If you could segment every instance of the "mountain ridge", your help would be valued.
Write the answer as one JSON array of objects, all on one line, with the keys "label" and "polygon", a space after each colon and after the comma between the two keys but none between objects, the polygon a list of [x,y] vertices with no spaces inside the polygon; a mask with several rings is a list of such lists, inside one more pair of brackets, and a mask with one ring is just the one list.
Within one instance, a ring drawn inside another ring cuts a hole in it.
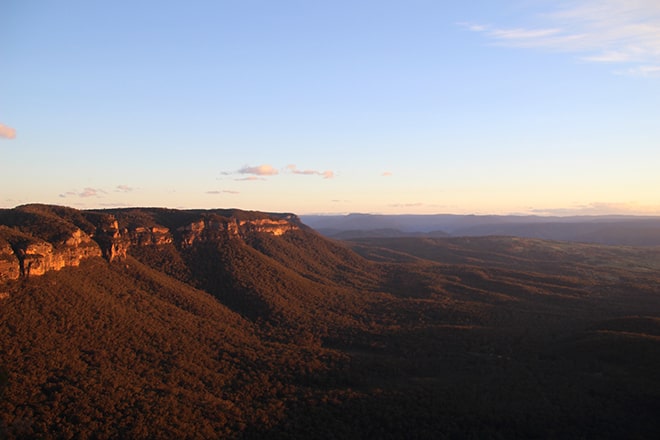
[{"label": "mountain ridge", "polygon": [[374,237],[406,237],[425,236],[432,237],[493,236],[500,235],[516,237],[616,245],[651,246],[660,245],[660,217],[656,216],[603,215],[583,216],[493,215],[467,215],[445,214],[413,215],[350,214],[346,215],[302,215],[300,219],[320,233],[330,238],[347,239]]},{"label": "mountain ridge", "polygon": [[[0,280],[42,275],[48,271],[79,265],[81,260],[89,257],[102,256],[110,262],[125,258],[129,247],[168,244],[176,241],[178,246],[191,246],[195,240],[212,240],[224,235],[242,239],[253,233],[266,233],[280,235],[300,228],[302,224],[294,214],[273,214],[235,210],[197,210],[181,211],[156,208],[140,208],[79,211],[61,206],[32,204],[0,210]],[[158,224],[167,216],[169,226]]]},{"label": "mountain ridge", "polygon": [[[336,334],[344,326],[359,325],[359,310],[365,298],[377,295],[376,268],[345,247],[323,238],[292,214],[225,209],[209,210],[177,210],[161,208],[130,208],[82,211],[53,205],[27,205],[0,212],[0,280],[18,281],[79,265],[86,259],[103,258],[110,264],[121,264],[130,256],[153,268],[216,297],[220,302],[252,320],[261,320],[288,331],[315,338]],[[361,288],[370,293],[357,300],[355,288]]]}]

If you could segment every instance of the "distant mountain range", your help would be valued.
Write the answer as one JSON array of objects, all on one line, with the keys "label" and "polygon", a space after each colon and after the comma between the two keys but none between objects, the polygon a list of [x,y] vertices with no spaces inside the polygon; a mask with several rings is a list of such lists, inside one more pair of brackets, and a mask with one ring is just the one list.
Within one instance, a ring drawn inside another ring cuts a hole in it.
[{"label": "distant mountain range", "polygon": [[348,239],[372,237],[405,237],[426,236],[430,237],[493,236],[509,236],[590,243],[639,246],[660,245],[660,217],[642,216],[576,216],[568,217],[473,215],[395,215],[350,214],[346,215],[304,215],[300,217],[303,222],[327,237],[342,239]]}]

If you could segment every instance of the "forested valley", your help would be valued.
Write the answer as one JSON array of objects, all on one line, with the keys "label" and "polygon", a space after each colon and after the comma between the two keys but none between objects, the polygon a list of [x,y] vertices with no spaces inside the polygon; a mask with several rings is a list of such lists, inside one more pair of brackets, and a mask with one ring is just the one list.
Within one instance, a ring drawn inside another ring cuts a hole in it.
[{"label": "forested valley", "polygon": [[[1,263],[14,264],[10,253],[21,254],[21,276],[0,278],[0,439],[296,438],[338,439],[461,438],[658,438],[660,407],[660,248],[612,246],[508,237],[430,238],[368,238],[337,241],[322,237],[294,216],[229,210],[183,211],[149,208],[83,211],[40,204],[0,211],[0,248],[8,251]],[[56,264],[29,249],[44,249],[75,262],[37,275],[38,264]],[[85,258],[73,259],[74,243],[86,245]]]}]

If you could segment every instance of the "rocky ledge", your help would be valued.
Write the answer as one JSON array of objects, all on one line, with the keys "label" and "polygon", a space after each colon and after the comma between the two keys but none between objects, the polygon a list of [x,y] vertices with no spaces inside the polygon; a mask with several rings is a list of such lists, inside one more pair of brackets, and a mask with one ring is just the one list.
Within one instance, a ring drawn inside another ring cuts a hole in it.
[{"label": "rocky ledge", "polygon": [[188,248],[196,243],[211,242],[227,239],[244,239],[254,234],[267,234],[278,236],[300,229],[302,225],[296,216],[291,214],[271,214],[233,210],[173,210],[150,208],[82,211],[60,206],[44,205],[26,205],[11,209],[0,209],[0,282],[41,275],[49,271],[58,270],[68,266],[78,266],[83,259],[94,257],[102,257],[111,262],[125,259],[131,247],[173,245],[179,248]]},{"label": "rocky ledge", "polygon": [[235,238],[245,238],[253,233],[267,233],[276,236],[281,236],[288,232],[299,229],[297,218],[293,214],[281,219],[273,218],[239,219],[231,217],[216,216],[210,216],[180,227],[176,230],[180,238],[179,241],[181,247],[190,247],[196,242],[216,241],[224,237]]}]

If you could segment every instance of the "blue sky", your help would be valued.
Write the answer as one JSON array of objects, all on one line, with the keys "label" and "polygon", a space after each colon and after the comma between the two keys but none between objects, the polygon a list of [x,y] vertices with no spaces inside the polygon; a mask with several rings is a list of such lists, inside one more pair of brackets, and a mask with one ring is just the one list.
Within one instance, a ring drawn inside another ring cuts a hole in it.
[{"label": "blue sky", "polygon": [[656,0],[492,1],[231,0],[203,1],[41,1],[5,0],[0,8],[0,207],[39,202],[86,208],[125,206],[164,206],[178,208],[230,207],[299,213],[417,213],[660,214],[660,4]]}]

